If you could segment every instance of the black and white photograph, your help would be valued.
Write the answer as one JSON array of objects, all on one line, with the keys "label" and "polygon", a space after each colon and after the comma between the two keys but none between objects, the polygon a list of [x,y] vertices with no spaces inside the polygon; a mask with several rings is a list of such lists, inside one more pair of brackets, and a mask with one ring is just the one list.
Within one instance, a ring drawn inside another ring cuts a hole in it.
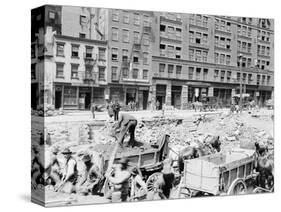
[{"label": "black and white photograph", "polygon": [[274,58],[274,19],[261,17],[214,15],[195,13],[182,13],[170,11],[138,10],[80,6],[45,5],[31,10],[31,201],[46,207],[109,203],[134,202],[158,200],[183,199],[198,198],[210,198],[215,196],[274,193]]}]

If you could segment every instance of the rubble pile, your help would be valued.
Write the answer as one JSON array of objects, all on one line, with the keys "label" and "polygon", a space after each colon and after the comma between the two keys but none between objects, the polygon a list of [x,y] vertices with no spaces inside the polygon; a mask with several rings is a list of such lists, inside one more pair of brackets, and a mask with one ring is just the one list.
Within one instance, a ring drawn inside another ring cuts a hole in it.
[{"label": "rubble pile", "polygon": [[61,107],[57,112],[55,109],[54,105],[50,104],[40,104],[42,105],[38,105],[36,110],[31,109],[31,115],[38,116],[44,116],[44,117],[48,116],[52,116],[63,115],[64,113],[63,109]]}]

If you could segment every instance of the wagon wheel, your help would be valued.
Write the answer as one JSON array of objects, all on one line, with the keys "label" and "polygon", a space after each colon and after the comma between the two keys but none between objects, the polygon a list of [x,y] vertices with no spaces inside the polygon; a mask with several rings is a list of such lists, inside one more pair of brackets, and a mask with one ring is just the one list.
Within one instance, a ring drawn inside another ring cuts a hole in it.
[{"label": "wagon wheel", "polygon": [[162,176],[162,173],[158,172],[156,172],[149,176],[146,182],[148,192],[152,191],[156,191],[157,189],[157,183],[158,179]]},{"label": "wagon wheel", "polygon": [[231,185],[228,190],[227,195],[236,195],[245,194],[247,191],[247,187],[245,183],[242,179],[236,179],[236,181],[235,179]]}]

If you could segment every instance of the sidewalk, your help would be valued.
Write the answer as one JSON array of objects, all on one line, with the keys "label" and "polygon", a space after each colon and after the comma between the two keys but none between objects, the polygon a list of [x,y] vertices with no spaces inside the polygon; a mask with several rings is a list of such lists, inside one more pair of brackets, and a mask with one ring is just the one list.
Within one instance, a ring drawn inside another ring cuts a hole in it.
[{"label": "sidewalk", "polygon": [[[89,111],[65,111],[65,114],[60,116],[55,116],[45,117],[44,119],[45,123],[66,122],[92,122],[93,120],[98,121],[104,121],[109,119],[108,113],[106,112],[95,112],[95,119],[92,118],[92,113]],[[221,113],[230,109],[219,109],[219,110],[211,112],[196,112],[193,110],[181,110],[165,111],[164,115],[168,117],[172,117],[171,116],[185,119],[194,115],[207,114],[214,114]],[[162,112],[161,110],[157,111],[143,110],[141,111],[122,111],[119,113],[128,113],[133,115],[138,119],[147,118],[151,118],[157,116],[162,116]],[[42,117],[36,117],[32,116],[32,121],[36,121],[40,122],[44,121]]]}]

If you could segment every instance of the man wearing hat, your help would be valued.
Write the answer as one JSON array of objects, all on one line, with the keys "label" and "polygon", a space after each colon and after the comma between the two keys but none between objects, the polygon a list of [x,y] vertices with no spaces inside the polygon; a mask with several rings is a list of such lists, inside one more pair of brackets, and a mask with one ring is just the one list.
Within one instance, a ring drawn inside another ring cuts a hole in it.
[{"label": "man wearing hat", "polygon": [[126,133],[129,132],[130,134],[129,146],[133,146],[136,144],[135,139],[135,129],[137,125],[137,121],[135,117],[129,114],[121,114],[119,117],[118,124],[117,122],[116,129],[116,133],[119,133],[118,140],[119,144],[122,146],[123,146],[123,142],[125,138]]},{"label": "man wearing hat", "polygon": [[99,167],[95,165],[92,161],[92,157],[88,154],[87,153],[83,156],[82,161],[84,162],[85,168],[84,172],[82,175],[82,180],[79,186],[80,187],[79,190],[80,192],[86,195],[90,193],[93,194],[97,194],[97,193],[100,189],[102,183],[104,179],[104,178]]},{"label": "man wearing hat", "polygon": [[77,163],[73,156],[72,157],[73,152],[68,148],[66,148],[62,153],[64,156],[66,160],[66,163],[63,175],[61,184],[59,186],[56,190],[58,190],[68,193],[76,192],[76,185],[78,177]]},{"label": "man wearing hat", "polygon": [[106,176],[109,182],[113,184],[113,191],[111,195],[111,201],[114,202],[121,202],[127,201],[127,200],[129,193],[129,179],[131,175],[129,171],[127,170],[128,166],[128,159],[126,158],[121,158],[115,165],[114,176],[111,175],[113,174],[106,174]]}]

